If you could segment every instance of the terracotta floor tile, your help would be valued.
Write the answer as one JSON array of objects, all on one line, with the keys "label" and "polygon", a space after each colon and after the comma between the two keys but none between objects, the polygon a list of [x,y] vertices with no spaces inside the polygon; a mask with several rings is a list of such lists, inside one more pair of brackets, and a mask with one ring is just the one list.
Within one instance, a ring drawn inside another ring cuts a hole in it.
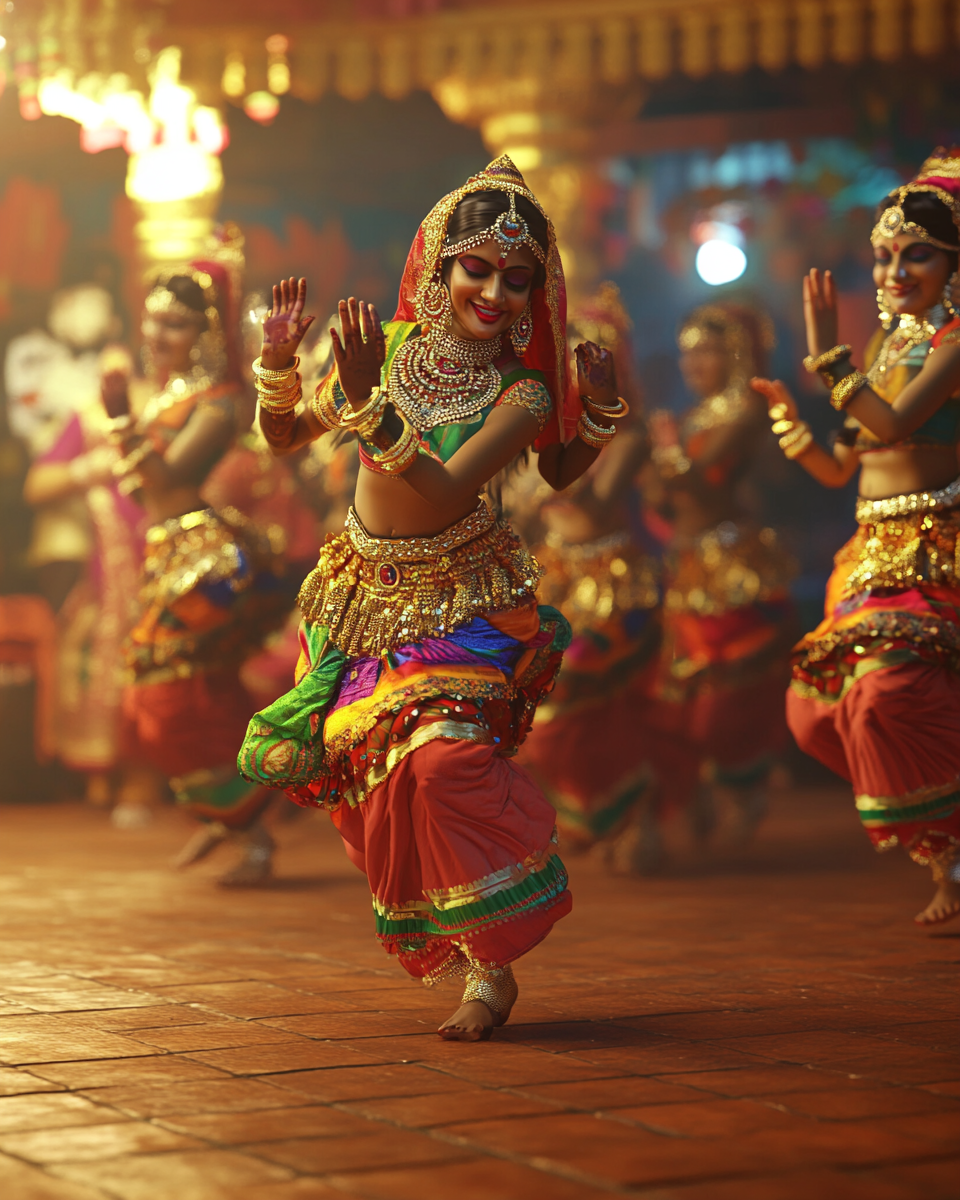
[{"label": "terracotta floor tile", "polygon": [[238,1200],[244,1190],[253,1186],[279,1182],[290,1178],[290,1171],[229,1150],[201,1150],[152,1155],[119,1157],[105,1162],[64,1164],[51,1168],[54,1173],[65,1179],[101,1188],[122,1200],[158,1200],[158,1180],[162,1179],[166,1195],[181,1200]]},{"label": "terracotta floor tile", "polygon": [[196,1004],[209,1011],[242,1018],[280,1017],[295,1014],[317,1012],[317,997],[264,982],[243,981],[239,982],[164,986],[154,989],[156,993],[182,1003]]},{"label": "terracotta floor tile", "polygon": [[421,1096],[408,1096],[351,1102],[346,1105],[353,1113],[410,1127],[428,1128],[472,1120],[483,1120],[495,1115],[501,1118],[523,1116],[554,1111],[554,1107],[533,1098],[491,1089],[468,1089],[463,1091]]},{"label": "terracotta floor tile", "polygon": [[877,1031],[878,1036],[884,1036],[896,1041],[913,1045],[924,1046],[950,1053],[956,1063],[960,1044],[960,1019],[920,1022],[913,1023],[895,1024],[889,1021],[883,1032]]},{"label": "terracotta floor tile", "polygon": [[734,1070],[720,1070],[695,1073],[662,1074],[657,1077],[666,1082],[672,1082],[704,1091],[731,1097],[762,1096],[772,1092],[785,1093],[828,1090],[863,1090],[863,1080],[850,1080],[846,1073],[841,1074],[824,1066],[812,1068],[798,1064],[781,1066],[750,1066]]},{"label": "terracotta floor tile", "polygon": [[628,1072],[643,1075],[657,1075],[687,1072],[695,1073],[727,1067],[746,1066],[762,1061],[748,1052],[702,1043],[684,1042],[655,1038],[648,1045],[576,1051],[571,1057],[599,1066],[620,1066],[620,1074]]},{"label": "terracotta floor tile", "polygon": [[777,1109],[755,1101],[734,1099],[713,1100],[702,1099],[693,1103],[678,1103],[663,1107],[659,1104],[619,1108],[609,1114],[616,1119],[634,1121],[650,1131],[677,1137],[703,1138],[726,1137],[739,1137],[765,1129],[773,1129],[804,1136],[804,1128],[807,1118],[800,1114],[786,1114]]},{"label": "terracotta floor tile", "polygon": [[359,1135],[266,1142],[247,1147],[248,1151],[305,1173],[325,1175],[336,1172],[381,1168],[423,1166],[471,1157],[466,1151],[449,1143],[407,1130],[395,1130],[388,1127],[372,1125],[368,1132]]},{"label": "terracotta floor tile", "polygon": [[361,1133],[375,1127],[360,1116],[323,1105],[306,1105],[301,1107],[243,1112],[174,1114],[155,1119],[165,1127],[192,1136],[227,1145],[231,1145],[306,1137],[330,1137]]},{"label": "terracotta floor tile", "polygon": [[885,1117],[875,1123],[877,1128],[889,1130],[897,1134],[903,1134],[927,1142],[944,1144],[948,1147],[960,1147],[960,1111],[955,1110],[950,1112],[931,1112]]},{"label": "terracotta floor tile", "polygon": [[315,1179],[301,1177],[282,1183],[272,1183],[244,1186],[241,1200],[343,1200],[343,1192]]},{"label": "terracotta floor tile", "polygon": [[288,1092],[253,1079],[222,1078],[222,1079],[180,1082],[162,1086],[158,1085],[103,1087],[89,1093],[90,1097],[136,1117],[153,1117],[173,1113],[204,1112],[225,1112],[288,1107],[296,1106],[297,1099]]},{"label": "terracotta floor tile", "polygon": [[6,1018],[0,1024],[0,1064],[15,1065],[59,1061],[72,1061],[98,1058],[111,1059],[149,1054],[150,1050],[142,1044],[125,1037],[71,1024],[67,1018],[59,1018],[47,1013]]},{"label": "terracotta floor tile", "polygon": [[77,1024],[95,1028],[108,1032],[115,1032],[210,1023],[210,1014],[182,1004],[161,1004],[153,1003],[148,1006],[118,1010],[99,1010],[95,1012],[72,1014],[71,1020]]},{"label": "terracotta floor tile", "polygon": [[126,1121],[121,1123],[47,1130],[0,1135],[0,1151],[36,1163],[50,1163],[91,1160],[158,1151],[206,1148],[196,1139],[146,1123]]},{"label": "terracotta floor tile", "polygon": [[56,1091],[60,1090],[59,1085],[36,1074],[11,1068],[0,1068],[0,1097],[31,1093]]},{"label": "terracotta floor tile", "polygon": [[229,1022],[214,1022],[164,1028],[137,1030],[135,1036],[144,1045],[175,1052],[186,1052],[291,1042],[291,1035],[264,1027],[258,1023],[238,1020]]},{"label": "terracotta floor tile", "polygon": [[6,999],[13,1001],[31,1011],[41,1013],[66,1012],[82,1012],[99,1009],[116,1009],[126,1007],[150,1006],[155,1003],[154,999],[147,995],[70,977],[54,978],[48,981],[18,985],[7,989],[4,994]]},{"label": "terracotta floor tile", "polygon": [[520,1164],[487,1158],[473,1158],[461,1162],[402,1170],[382,1170],[346,1175],[334,1175],[328,1180],[333,1187],[369,1200],[493,1200],[610,1200],[610,1190],[598,1188],[578,1179],[566,1178]]},{"label": "terracotta floor tile", "polygon": [[590,1112],[600,1110],[647,1104],[670,1105],[704,1099],[703,1093],[674,1083],[667,1083],[641,1076],[626,1076],[619,1078],[607,1078],[596,1080],[525,1085],[518,1089],[526,1095],[550,1101],[558,1106]]},{"label": "terracotta floor tile", "polygon": [[55,1083],[71,1089],[93,1089],[123,1085],[139,1085],[166,1086],[170,1083],[204,1079],[226,1079],[227,1074],[210,1066],[179,1055],[160,1054],[147,1058],[51,1064],[38,1064],[32,1070]]},{"label": "terracotta floor tile", "polygon": [[54,1129],[76,1125],[87,1125],[116,1122],[118,1118],[117,1113],[108,1108],[82,1097],[63,1093],[27,1095],[0,1098],[0,1134],[32,1130]]},{"label": "terracotta floor tile", "polygon": [[716,1179],[687,1185],[674,1185],[669,1188],[669,1200],[813,1200],[941,1200],[949,1200],[948,1196],[913,1190],[905,1183],[890,1179],[885,1171],[862,1171],[817,1168],[813,1170],[797,1170],[784,1174],[755,1176],[733,1180]]},{"label": "terracotta floor tile", "polygon": [[918,1113],[937,1113],[947,1111],[960,1111],[960,1101],[917,1088],[886,1086],[865,1088],[861,1086],[815,1092],[791,1092],[766,1094],[759,1099],[776,1104],[791,1112],[814,1117],[821,1120],[853,1120],[871,1117],[897,1116]]},{"label": "terracotta floor tile", "polygon": [[191,1056],[196,1061],[236,1075],[254,1075],[332,1067],[350,1067],[381,1062],[381,1057],[364,1052],[362,1045],[356,1048],[345,1043],[322,1043],[301,1038],[297,1041],[281,1042],[265,1045],[246,1046],[232,1049],[193,1052]]},{"label": "terracotta floor tile", "polygon": [[104,1200],[104,1193],[100,1190],[54,1178],[38,1168],[0,1154],[0,1193],[11,1200]]},{"label": "terracotta floor tile", "polygon": [[416,1010],[402,1013],[392,1012],[352,1012],[332,1013],[328,1012],[263,1020],[259,1023],[278,1029],[320,1039],[355,1039],[435,1032],[436,1023]]},{"label": "terracotta floor tile", "polygon": [[463,1089],[463,1082],[449,1075],[414,1064],[404,1065],[398,1064],[388,1067],[377,1066],[350,1068],[335,1068],[259,1077],[266,1082],[275,1082],[279,1090],[289,1090],[314,1099],[330,1103],[341,1101],[371,1099],[388,1096],[407,1096],[459,1091]]}]

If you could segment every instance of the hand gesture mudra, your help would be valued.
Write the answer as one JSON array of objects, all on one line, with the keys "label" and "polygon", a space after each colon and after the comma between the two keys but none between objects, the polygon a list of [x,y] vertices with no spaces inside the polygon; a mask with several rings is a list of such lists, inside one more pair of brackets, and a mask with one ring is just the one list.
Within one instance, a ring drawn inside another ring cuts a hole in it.
[{"label": "hand gesture mudra", "polygon": [[282,370],[290,365],[305,334],[314,320],[313,316],[302,317],[307,291],[306,278],[291,278],[273,286],[273,298],[272,309],[263,320],[263,341],[261,353],[262,365],[268,369]]},{"label": "hand gesture mudra", "polygon": [[803,279],[803,304],[809,355],[816,357],[835,346],[838,340],[838,322],[836,286],[831,272],[827,270],[822,274],[814,267]]},{"label": "hand gesture mudra", "polygon": [[575,352],[579,394],[603,406],[614,406],[617,399],[617,388],[614,358],[612,352],[589,341],[577,346]]},{"label": "hand gesture mudra", "polygon": [[352,297],[348,300],[339,302],[338,312],[341,329],[339,333],[334,329],[330,330],[340,385],[349,403],[356,409],[361,408],[381,381],[381,371],[386,355],[384,332],[375,307]]},{"label": "hand gesture mudra", "polygon": [[767,403],[769,416],[773,421],[782,420],[798,421],[799,413],[795,399],[782,381],[756,377],[750,380],[750,387],[763,396]]}]

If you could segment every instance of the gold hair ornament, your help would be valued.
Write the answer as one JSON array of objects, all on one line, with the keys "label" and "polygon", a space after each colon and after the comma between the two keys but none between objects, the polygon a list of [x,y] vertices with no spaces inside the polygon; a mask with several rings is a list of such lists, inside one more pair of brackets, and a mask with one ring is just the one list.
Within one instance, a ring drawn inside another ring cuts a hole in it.
[{"label": "gold hair ornament", "polygon": [[451,245],[443,247],[442,258],[455,257],[471,249],[477,248],[490,240],[495,240],[501,249],[497,267],[502,270],[506,265],[506,259],[511,250],[517,249],[524,245],[528,245],[543,266],[546,262],[546,253],[543,248],[530,232],[527,224],[516,208],[516,190],[509,190],[509,209],[498,216],[490,226]]},{"label": "gold hair ornament", "polygon": [[947,191],[931,183],[911,182],[891,191],[887,197],[897,197],[897,202],[882,212],[871,234],[871,243],[876,246],[880,241],[902,235],[915,237],[937,248],[950,252],[958,252],[960,245],[938,239],[916,222],[906,218],[902,205],[908,195],[922,193],[932,194],[947,208],[955,225],[960,231],[960,203]]}]

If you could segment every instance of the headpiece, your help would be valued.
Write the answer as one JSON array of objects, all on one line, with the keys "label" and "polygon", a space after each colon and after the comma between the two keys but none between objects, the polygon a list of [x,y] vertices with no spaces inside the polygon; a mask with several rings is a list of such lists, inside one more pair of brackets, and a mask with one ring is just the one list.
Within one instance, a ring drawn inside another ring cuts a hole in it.
[{"label": "headpiece", "polygon": [[871,234],[871,241],[875,246],[880,240],[902,234],[915,237],[937,248],[955,253],[960,245],[936,238],[917,222],[906,219],[902,204],[908,195],[918,193],[932,194],[947,208],[960,235],[960,149],[939,147],[922,165],[914,180],[891,191],[887,198],[896,198],[896,202],[882,212]]},{"label": "headpiece", "polygon": [[773,325],[767,314],[750,306],[730,303],[699,306],[683,322],[678,338],[678,345],[681,350],[690,350],[710,336],[719,336],[725,349],[731,354],[733,361],[732,375],[738,381],[744,383],[755,375],[765,373],[767,356],[776,343]]},{"label": "headpiece", "polygon": [[[529,244],[544,267],[544,284],[532,290],[530,304],[532,335],[522,358],[526,366],[543,372],[554,401],[555,421],[550,423],[535,444],[537,448],[572,434],[582,405],[570,389],[566,339],[566,288],[553,225],[511,159],[504,154],[443,198],[433,208],[419,228],[410,251],[401,282],[398,306],[394,320],[429,325],[436,322],[444,309],[446,291],[442,276],[443,259],[478,245],[492,237],[497,239],[504,254],[518,245]],[[446,245],[447,224],[464,197],[481,191],[501,191],[510,198],[510,206],[488,229],[451,246]],[[546,219],[549,242],[546,251],[536,243],[516,208],[517,196],[524,196]]]}]

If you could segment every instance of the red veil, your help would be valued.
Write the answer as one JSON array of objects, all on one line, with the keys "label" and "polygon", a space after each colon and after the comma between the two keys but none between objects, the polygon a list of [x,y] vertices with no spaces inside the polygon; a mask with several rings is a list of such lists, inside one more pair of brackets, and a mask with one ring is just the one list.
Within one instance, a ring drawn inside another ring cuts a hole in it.
[{"label": "red veil", "polygon": [[546,217],[549,242],[545,266],[545,283],[531,293],[533,336],[522,358],[524,365],[544,373],[554,404],[554,416],[533,445],[538,450],[553,442],[565,441],[573,434],[581,407],[575,392],[569,385],[570,377],[566,336],[566,287],[553,225],[509,157],[504,154],[438,202],[421,224],[409,252],[400,286],[398,306],[393,320],[427,324],[422,311],[423,294],[430,284],[440,282],[447,225],[452,214],[462,199],[471,193],[489,190],[511,192],[526,197]]}]

